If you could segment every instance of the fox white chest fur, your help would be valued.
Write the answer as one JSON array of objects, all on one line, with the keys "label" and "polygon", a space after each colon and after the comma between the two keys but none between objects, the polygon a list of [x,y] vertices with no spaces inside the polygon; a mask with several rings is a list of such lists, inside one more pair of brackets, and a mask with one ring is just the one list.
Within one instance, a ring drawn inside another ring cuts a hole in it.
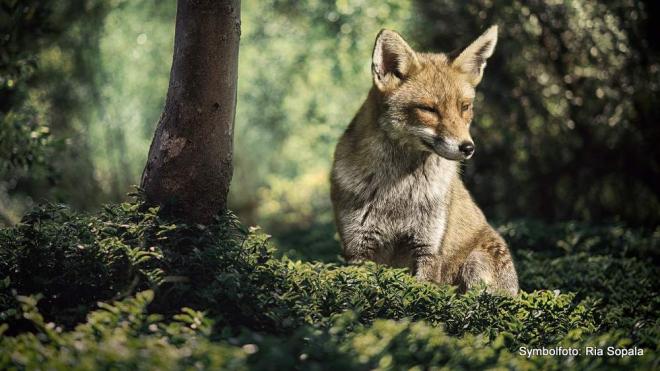
[{"label": "fox white chest fur", "polygon": [[[394,266],[414,268],[414,260],[409,244],[427,244],[430,253],[439,254],[447,222],[449,189],[456,174],[456,162],[427,154],[419,154],[411,155],[387,143],[372,147],[363,154],[374,165],[368,170],[349,162],[343,165],[339,159],[334,176],[340,188],[353,190],[350,202],[353,206],[337,210],[337,217],[345,230],[339,232],[350,240],[356,235],[363,239],[366,234],[371,244],[364,249],[378,246],[377,262]],[[391,166],[393,161],[404,166]]]}]

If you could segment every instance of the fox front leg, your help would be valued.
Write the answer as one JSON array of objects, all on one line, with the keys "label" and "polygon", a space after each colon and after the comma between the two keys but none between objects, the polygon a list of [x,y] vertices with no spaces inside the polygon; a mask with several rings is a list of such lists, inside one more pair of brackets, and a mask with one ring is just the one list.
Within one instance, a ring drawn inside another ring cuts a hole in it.
[{"label": "fox front leg", "polygon": [[360,230],[353,234],[350,238],[346,238],[343,248],[343,254],[346,261],[350,264],[356,264],[365,261],[380,261],[381,256],[383,253],[383,241],[381,233],[376,230]]},{"label": "fox front leg", "polygon": [[412,255],[414,260],[414,274],[417,279],[421,281],[435,281],[439,274],[436,254],[434,252],[433,245],[429,243],[414,242],[411,248]]}]

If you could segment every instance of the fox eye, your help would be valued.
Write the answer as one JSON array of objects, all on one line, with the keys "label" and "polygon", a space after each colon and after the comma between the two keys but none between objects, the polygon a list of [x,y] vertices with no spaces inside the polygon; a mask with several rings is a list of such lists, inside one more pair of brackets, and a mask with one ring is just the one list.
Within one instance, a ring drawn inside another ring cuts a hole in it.
[{"label": "fox eye", "polygon": [[431,113],[437,114],[437,112],[434,107],[423,105],[419,106],[416,107],[416,108],[421,111]]},{"label": "fox eye", "polygon": [[463,112],[467,111],[470,107],[470,104],[468,103],[463,103],[461,107],[462,112]]}]

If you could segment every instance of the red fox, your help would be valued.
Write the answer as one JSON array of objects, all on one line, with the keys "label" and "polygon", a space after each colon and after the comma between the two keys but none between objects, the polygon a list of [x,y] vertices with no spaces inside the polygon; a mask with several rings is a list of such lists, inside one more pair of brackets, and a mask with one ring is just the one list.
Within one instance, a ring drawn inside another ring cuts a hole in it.
[{"label": "red fox", "polygon": [[476,87],[482,78],[486,61],[493,53],[497,40],[497,26],[492,26],[462,51],[451,54],[422,53],[414,51],[398,33],[383,29],[377,36],[372,57],[373,85],[365,101],[337,144],[331,178],[331,195],[336,223],[341,239],[343,254],[349,264],[367,260],[396,267],[408,267],[419,280],[458,285],[462,292],[483,281],[491,290],[515,295],[518,290],[518,279],[510,253],[504,240],[488,223],[466,189],[458,173],[459,161],[470,159],[476,147],[469,133]]}]

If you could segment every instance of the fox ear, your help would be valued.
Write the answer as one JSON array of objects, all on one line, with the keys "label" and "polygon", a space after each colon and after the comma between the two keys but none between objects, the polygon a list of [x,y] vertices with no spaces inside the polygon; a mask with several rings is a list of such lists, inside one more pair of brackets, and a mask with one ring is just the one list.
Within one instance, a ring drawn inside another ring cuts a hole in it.
[{"label": "fox ear", "polygon": [[467,75],[470,83],[475,86],[481,81],[486,64],[486,60],[493,54],[497,42],[498,28],[495,24],[489,28],[480,36],[468,46],[460,52],[460,54],[451,61],[451,65]]},{"label": "fox ear", "polygon": [[404,79],[412,73],[414,69],[418,67],[419,63],[416,54],[413,50],[398,33],[390,30],[382,29],[377,36],[372,56],[372,72],[375,85],[382,91],[390,90],[399,86]]}]

